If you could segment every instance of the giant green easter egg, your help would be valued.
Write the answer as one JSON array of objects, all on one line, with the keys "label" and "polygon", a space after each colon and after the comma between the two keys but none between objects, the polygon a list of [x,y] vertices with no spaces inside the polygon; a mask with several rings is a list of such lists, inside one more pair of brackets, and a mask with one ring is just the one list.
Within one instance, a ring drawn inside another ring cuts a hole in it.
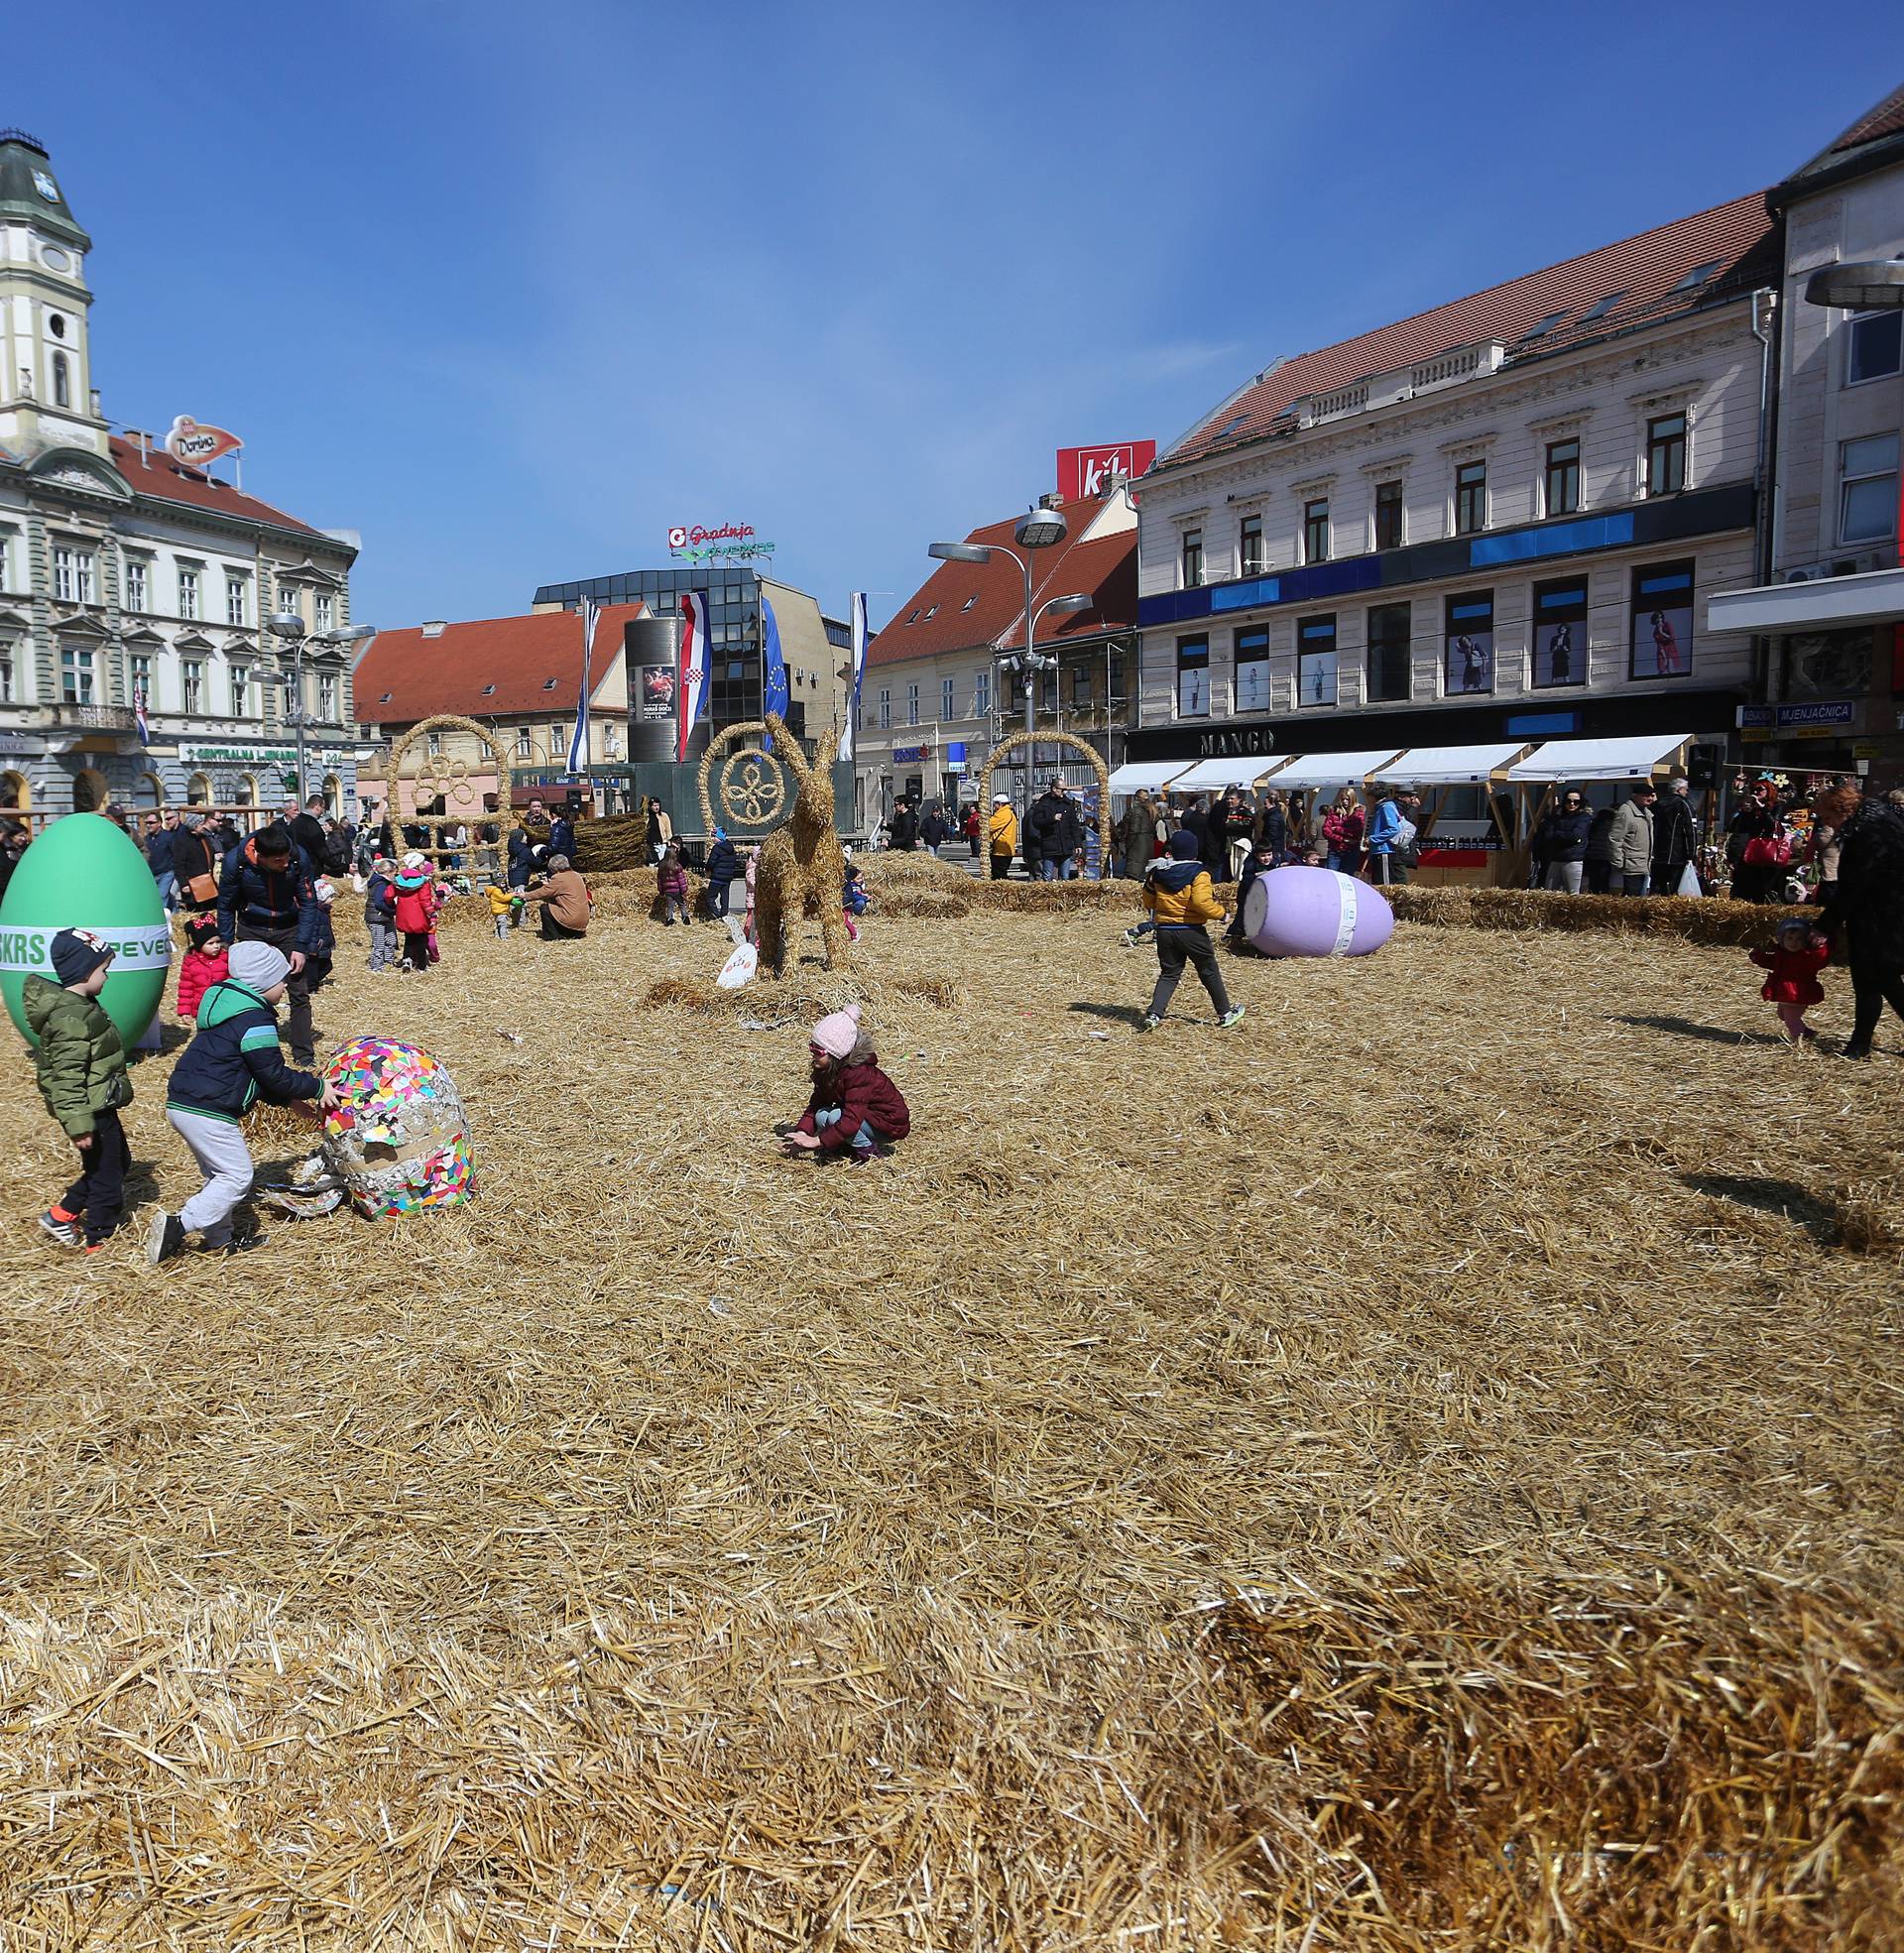
[{"label": "giant green easter egg", "polygon": [[20,1003],[25,980],[32,973],[54,978],[50,952],[52,940],[62,927],[86,927],[114,945],[117,952],[100,1001],[129,1048],[147,1032],[163,1000],[172,950],[171,934],[159,891],[142,850],[118,825],[96,814],[78,813],[52,821],[25,850],[0,901],[0,992],[13,1023],[33,1044]]}]

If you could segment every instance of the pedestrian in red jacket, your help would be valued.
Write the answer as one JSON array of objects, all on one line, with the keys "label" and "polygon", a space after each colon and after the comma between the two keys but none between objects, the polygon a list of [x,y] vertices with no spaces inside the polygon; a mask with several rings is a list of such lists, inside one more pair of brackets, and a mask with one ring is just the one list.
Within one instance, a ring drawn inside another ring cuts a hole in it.
[{"label": "pedestrian in red jacket", "polygon": [[183,1023],[194,1023],[199,1002],[211,985],[225,981],[229,973],[228,950],[218,932],[216,915],[194,916],[186,925],[187,948],[181,960],[178,985],[177,1014]]},{"label": "pedestrian in red jacket", "polygon": [[429,863],[419,852],[406,854],[392,883],[396,895],[395,926],[404,939],[404,968],[416,974],[427,969],[434,959],[429,952],[440,897]]},{"label": "pedestrian in red jacket", "polygon": [[1830,940],[1801,918],[1790,917],[1779,926],[1775,948],[1751,950],[1750,961],[1770,972],[1759,993],[1764,1000],[1774,1003],[1788,1041],[1795,1043],[1814,1038],[1818,1034],[1804,1022],[1804,1011],[1825,999],[1818,975],[1830,957]]},{"label": "pedestrian in red jacket", "polygon": [[774,1128],[789,1155],[846,1153],[857,1165],[891,1153],[892,1143],[909,1135],[909,1111],[895,1084],[880,1069],[873,1039],[861,1027],[859,1006],[851,1005],[818,1021],[809,1042],[812,1089],[806,1110],[796,1122]]}]

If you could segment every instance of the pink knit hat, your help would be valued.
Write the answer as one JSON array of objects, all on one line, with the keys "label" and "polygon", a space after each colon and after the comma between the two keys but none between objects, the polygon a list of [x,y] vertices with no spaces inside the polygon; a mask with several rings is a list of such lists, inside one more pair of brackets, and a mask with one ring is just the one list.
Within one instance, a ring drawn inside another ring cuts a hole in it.
[{"label": "pink knit hat", "polygon": [[860,1008],[856,1005],[849,1005],[844,1009],[824,1017],[814,1026],[809,1042],[835,1059],[845,1058],[853,1049],[859,1038]]}]

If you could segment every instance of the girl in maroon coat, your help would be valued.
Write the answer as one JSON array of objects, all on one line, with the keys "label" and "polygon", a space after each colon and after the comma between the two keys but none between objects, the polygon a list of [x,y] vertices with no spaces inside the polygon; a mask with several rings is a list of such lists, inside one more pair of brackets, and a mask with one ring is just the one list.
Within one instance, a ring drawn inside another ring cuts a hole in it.
[{"label": "girl in maroon coat", "polygon": [[870,1035],[861,1030],[859,1006],[853,1005],[825,1017],[815,1026],[809,1041],[812,1089],[807,1107],[797,1122],[775,1129],[789,1155],[846,1153],[858,1164],[891,1153],[892,1143],[909,1135],[909,1111],[895,1084],[881,1070]]},{"label": "girl in maroon coat", "polygon": [[1792,917],[1780,924],[1774,949],[1750,951],[1750,960],[1770,973],[1761,989],[1761,998],[1774,1004],[1788,1040],[1794,1043],[1814,1038],[1818,1034],[1804,1022],[1805,1010],[1823,1001],[1824,992],[1817,978],[1830,956],[1830,942],[1804,919]]}]

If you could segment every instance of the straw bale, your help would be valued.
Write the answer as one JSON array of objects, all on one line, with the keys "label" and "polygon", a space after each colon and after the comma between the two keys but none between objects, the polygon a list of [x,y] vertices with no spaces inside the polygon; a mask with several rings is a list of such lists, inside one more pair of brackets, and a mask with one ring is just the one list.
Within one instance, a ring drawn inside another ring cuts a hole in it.
[{"label": "straw bale", "polygon": [[[72,1169],[17,1046],[0,1059],[0,1916],[22,1947],[129,1949],[622,1947],[1309,1950],[1882,1947],[1896,1944],[1904,1544],[1897,1496],[1904,1032],[1887,1022],[1870,1065],[1839,1062],[1850,998],[1829,971],[1820,1049],[1784,1049],[1742,951],[1672,938],[1402,924],[1373,958],[1225,962],[1247,1019],[1222,1033],[1191,982],[1157,1033],[1134,1031],[1156,964],[1062,890],[952,920],[869,915],[850,977],[796,964],[782,984],[715,994],[726,931],[653,927],[616,878],[586,942],[547,943],[448,920],[438,969],[373,979],[357,915],[340,913],[337,977],[314,1001],[322,1046],[371,1031],[424,1043],[450,1068],[474,1124],[478,1199],[392,1225],[270,1218],[260,1252],[148,1271],[136,1240],[62,1257],[31,1220]],[[913,1113],[915,1137],[865,1169],[782,1158],[770,1129],[803,1104],[810,1018],[853,995]],[[170,1050],[135,1064],[133,1199],[178,1203],[198,1178],[163,1116]],[[252,1121],[261,1160],[303,1150],[307,1128]]]},{"label": "straw bale", "polygon": [[1718,898],[1576,896],[1534,890],[1405,887],[1388,892],[1398,916],[1426,923],[1527,932],[1540,929],[1606,932],[1676,938],[1705,944],[1746,947],[1770,946],[1782,918],[1802,911]]}]

